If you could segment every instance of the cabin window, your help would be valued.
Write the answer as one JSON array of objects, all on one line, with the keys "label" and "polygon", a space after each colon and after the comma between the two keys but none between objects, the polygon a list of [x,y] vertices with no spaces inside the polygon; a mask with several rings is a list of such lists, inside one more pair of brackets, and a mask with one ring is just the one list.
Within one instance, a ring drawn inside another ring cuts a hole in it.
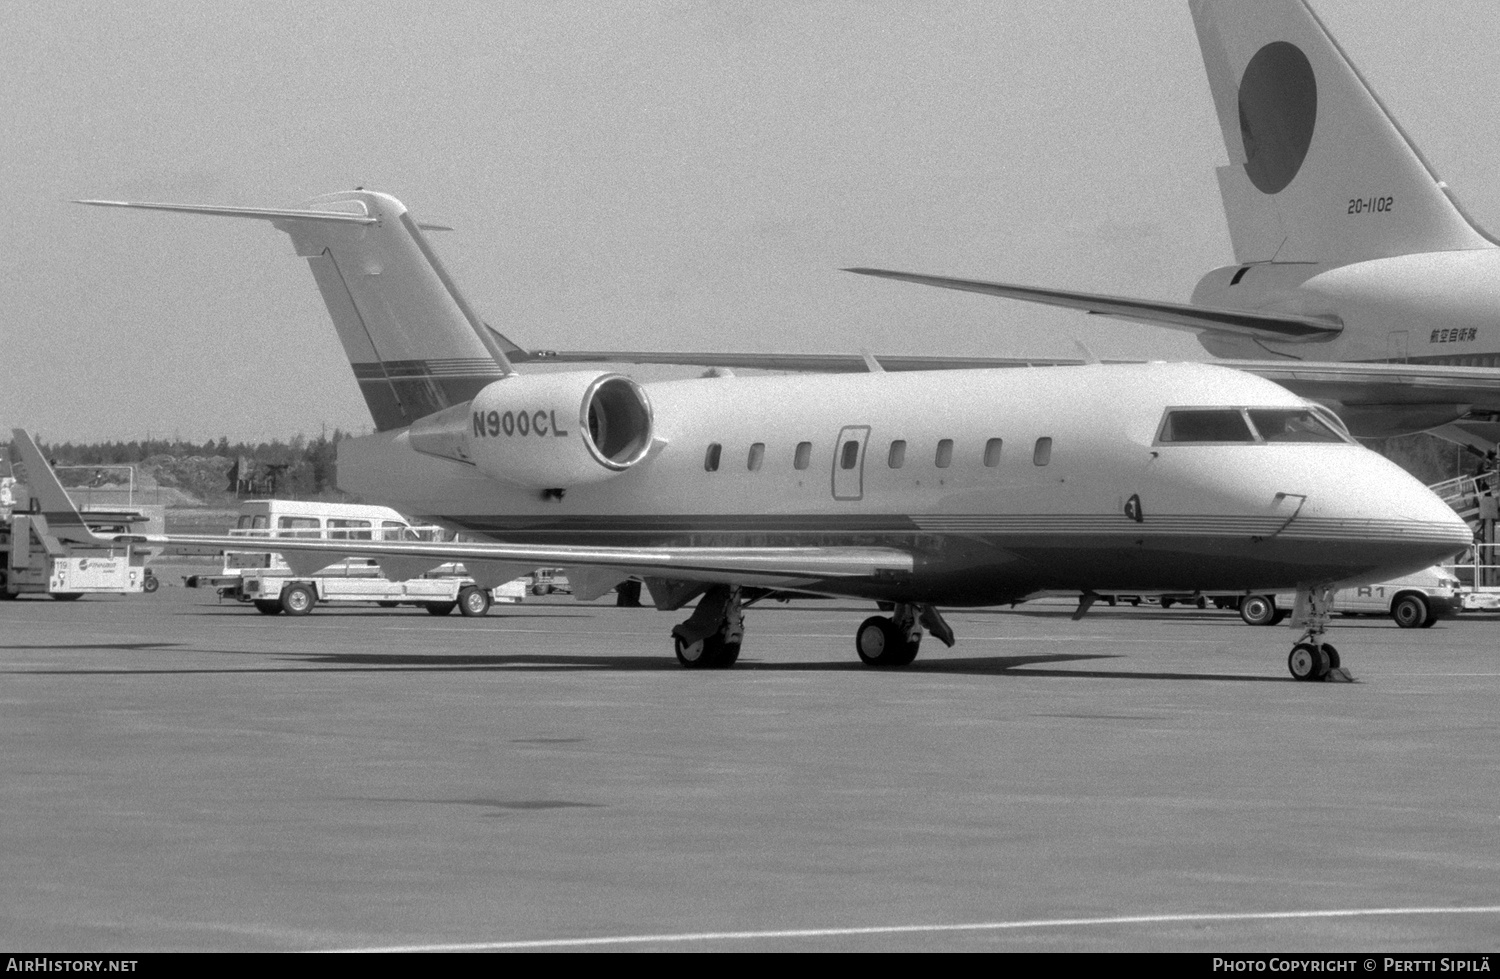
[{"label": "cabin window", "polygon": [[1034,465],[1040,467],[1046,466],[1050,463],[1053,440],[1048,436],[1037,439],[1034,447],[1033,458]]},{"label": "cabin window", "polygon": [[763,463],[764,453],[765,447],[764,443],[757,442],[752,444],[749,450],[747,461],[747,469],[750,471],[758,471],[761,467]]},{"label": "cabin window", "polygon": [[1239,409],[1225,408],[1221,409],[1176,409],[1168,411],[1160,430],[1159,441],[1165,443],[1234,443],[1255,442],[1255,437],[1245,420],[1243,412]]},{"label": "cabin window", "polygon": [[907,444],[905,440],[896,440],[891,443],[888,456],[888,466],[892,469],[901,469],[904,465]]},{"label": "cabin window", "polygon": [[949,439],[942,439],[937,445],[935,457],[935,466],[938,468],[947,468],[951,465],[953,449],[953,440]]},{"label": "cabin window", "polygon": [[811,452],[812,446],[811,442],[804,441],[798,443],[795,450],[794,459],[794,468],[798,470],[804,470],[808,468],[810,464]]},{"label": "cabin window", "polygon": [[841,450],[840,467],[845,470],[853,470],[858,463],[860,443],[856,440],[850,440],[845,442]]},{"label": "cabin window", "polygon": [[706,450],[704,466],[706,472],[716,472],[719,468],[722,450],[721,443],[711,443]]},{"label": "cabin window", "polygon": [[314,517],[292,517],[284,516],[279,518],[277,523],[278,531],[276,536],[295,537],[319,537],[321,525],[320,520]]},{"label": "cabin window", "polygon": [[327,523],[330,530],[328,537],[332,539],[352,539],[367,540],[371,539],[370,522],[366,520],[330,518]]},{"label": "cabin window", "polygon": [[1335,443],[1345,441],[1342,437],[1316,416],[1312,411],[1304,409],[1252,409],[1248,410],[1252,423],[1263,440],[1274,443],[1289,442]]},{"label": "cabin window", "polygon": [[1000,462],[1002,445],[1002,440],[998,438],[991,438],[986,442],[983,459],[984,466],[988,468],[997,468]]}]

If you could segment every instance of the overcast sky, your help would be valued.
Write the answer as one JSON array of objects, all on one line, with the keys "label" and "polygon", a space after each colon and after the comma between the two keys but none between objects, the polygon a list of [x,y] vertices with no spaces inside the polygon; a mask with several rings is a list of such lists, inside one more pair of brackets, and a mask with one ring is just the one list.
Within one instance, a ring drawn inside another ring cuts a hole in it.
[{"label": "overcast sky", "polygon": [[[308,271],[283,235],[263,223],[93,209],[65,203],[78,196],[280,207],[358,184],[399,196],[419,219],[453,225],[435,244],[471,302],[495,327],[526,347],[1076,356],[1075,336],[1102,357],[1202,358],[1190,335],[840,273],[840,266],[865,265],[1183,300],[1204,270],[1233,261],[1212,171],[1226,160],[1185,0],[968,2],[231,3],[7,3],[0,17],[0,191],[6,231],[0,269],[0,430],[27,426],[51,441],[156,436],[255,438],[369,427],[369,418]],[[1500,71],[1493,0],[1314,0],[1317,10],[1434,165],[1483,225],[1500,231]]]}]

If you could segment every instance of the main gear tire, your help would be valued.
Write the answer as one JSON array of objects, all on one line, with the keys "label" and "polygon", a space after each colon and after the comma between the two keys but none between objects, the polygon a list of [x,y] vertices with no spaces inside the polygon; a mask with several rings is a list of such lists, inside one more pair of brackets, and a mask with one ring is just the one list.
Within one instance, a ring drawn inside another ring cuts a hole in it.
[{"label": "main gear tire", "polygon": [[855,640],[856,652],[866,665],[877,667],[900,667],[909,665],[916,657],[920,642],[909,642],[891,619],[883,616],[872,616],[864,621],[856,632]]}]

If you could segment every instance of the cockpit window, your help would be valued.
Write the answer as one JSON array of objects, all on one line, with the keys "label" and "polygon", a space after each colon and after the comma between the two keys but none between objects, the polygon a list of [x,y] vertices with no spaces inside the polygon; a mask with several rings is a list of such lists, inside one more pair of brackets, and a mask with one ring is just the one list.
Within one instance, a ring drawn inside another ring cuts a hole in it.
[{"label": "cockpit window", "polygon": [[1220,409],[1175,409],[1168,412],[1162,424],[1158,441],[1166,443],[1246,443],[1255,441],[1255,436],[1250,429],[1240,409],[1224,408]]},{"label": "cockpit window", "polygon": [[1310,443],[1350,443],[1352,439],[1337,418],[1323,408],[1310,406],[1302,408],[1273,407],[1217,408],[1172,408],[1167,410],[1160,426],[1157,442],[1161,444]]},{"label": "cockpit window", "polygon": [[1248,412],[1258,434],[1267,442],[1295,442],[1312,443],[1345,442],[1344,438],[1310,410],[1300,409],[1252,409]]}]

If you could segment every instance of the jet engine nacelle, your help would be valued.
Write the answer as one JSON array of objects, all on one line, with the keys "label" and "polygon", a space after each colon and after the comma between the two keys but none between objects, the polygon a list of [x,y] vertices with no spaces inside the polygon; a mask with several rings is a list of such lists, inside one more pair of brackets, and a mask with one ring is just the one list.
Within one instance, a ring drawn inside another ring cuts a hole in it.
[{"label": "jet engine nacelle", "polygon": [[470,401],[426,416],[411,425],[408,439],[413,450],[474,465],[483,473],[498,480],[539,489],[558,489],[603,481],[644,460],[652,444],[652,409],[645,391],[632,379],[613,373],[572,372],[547,374],[510,375],[486,386]]}]

